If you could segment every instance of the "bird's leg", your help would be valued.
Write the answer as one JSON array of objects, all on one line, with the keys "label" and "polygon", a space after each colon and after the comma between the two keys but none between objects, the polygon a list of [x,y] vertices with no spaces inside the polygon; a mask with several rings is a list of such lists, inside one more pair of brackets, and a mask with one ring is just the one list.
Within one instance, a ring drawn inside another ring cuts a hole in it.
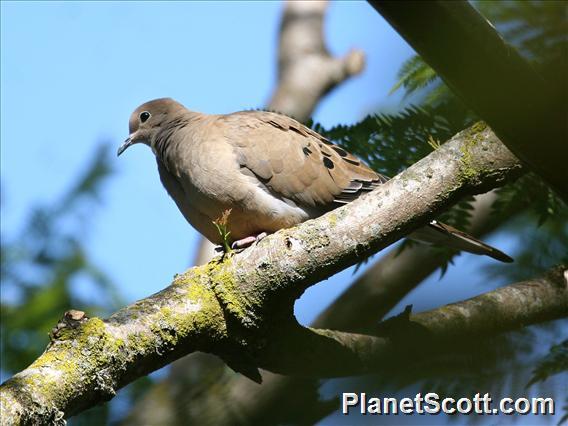
[{"label": "bird's leg", "polygon": [[242,239],[234,241],[231,245],[232,250],[233,249],[242,249],[246,248],[259,241],[268,235],[265,231],[261,233],[256,235],[246,237]]},{"label": "bird's leg", "polygon": [[265,233],[267,232],[262,232],[261,234],[249,236],[239,240],[233,242],[228,249],[224,245],[220,245],[215,247],[215,251],[219,253],[222,252],[227,253],[234,250],[241,251],[251,246],[256,242],[258,242],[269,234]]}]

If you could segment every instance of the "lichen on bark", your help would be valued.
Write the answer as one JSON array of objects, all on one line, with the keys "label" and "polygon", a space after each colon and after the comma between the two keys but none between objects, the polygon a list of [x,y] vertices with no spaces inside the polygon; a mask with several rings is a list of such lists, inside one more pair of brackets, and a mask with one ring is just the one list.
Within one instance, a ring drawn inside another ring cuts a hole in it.
[{"label": "lichen on bark", "polygon": [[[90,318],[74,328],[60,330],[54,342],[34,364],[1,385],[0,398],[9,415],[3,417],[2,424],[39,421],[58,417],[62,411],[68,416],[109,398],[122,386],[184,355],[197,350],[216,353],[234,368],[255,380],[259,379],[257,366],[292,372],[301,366],[300,359],[309,360],[318,350],[335,351],[339,359],[354,360],[372,359],[374,354],[359,352],[383,348],[383,344],[368,336],[345,335],[330,331],[317,331],[300,328],[293,317],[293,302],[306,288],[383,248],[425,223],[464,195],[477,193],[520,174],[520,164],[488,129],[483,129],[481,142],[467,148],[477,175],[464,180],[460,174],[462,167],[460,152],[467,142],[465,134],[460,134],[400,175],[363,197],[322,217],[266,237],[259,243],[241,253],[214,259],[209,264],[191,269],[176,277],[171,285],[158,293],[122,309],[107,319]],[[312,371],[320,373],[339,372],[349,363],[333,364],[330,357],[328,363]],[[299,339],[284,347],[278,345],[290,337]],[[295,355],[284,352],[293,346]],[[364,371],[366,363],[355,366]]]}]

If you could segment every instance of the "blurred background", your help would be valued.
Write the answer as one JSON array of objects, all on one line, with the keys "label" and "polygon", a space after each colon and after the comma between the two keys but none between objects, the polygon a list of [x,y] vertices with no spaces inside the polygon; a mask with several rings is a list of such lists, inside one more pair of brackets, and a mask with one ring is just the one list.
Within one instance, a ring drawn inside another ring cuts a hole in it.
[{"label": "blurred background", "polygon": [[[305,116],[286,110],[341,143],[383,173],[393,175],[433,149],[426,142],[431,138],[441,142],[477,119],[449,90],[380,15],[365,2],[333,2],[327,7],[304,8],[278,2],[1,2],[1,381],[24,368],[42,352],[48,341],[48,332],[68,308],[84,310],[90,316],[106,316],[123,306],[160,290],[197,259],[201,238],[185,221],[161,185],[153,155],[147,147],[138,146],[117,160],[116,149],[128,135],[128,116],[138,105],[153,98],[172,97],[197,112],[220,113],[275,105],[277,91],[284,88],[282,52],[283,16],[311,16],[306,25],[323,25],[324,56],[349,61],[349,51],[365,63],[315,95],[315,108]],[[492,396],[555,396],[558,408],[556,416],[500,416],[498,423],[557,424],[566,411],[568,377],[558,365],[566,366],[568,330],[566,319],[480,342],[479,352],[388,377],[367,377],[291,383],[271,374],[262,386],[272,386],[261,401],[258,385],[248,383],[211,357],[195,354],[124,388],[113,401],[69,420],[71,424],[173,424],[182,417],[203,424],[344,424],[336,398],[345,390],[404,397],[425,389],[452,395],[492,392]],[[568,258],[568,209],[533,175],[478,200],[468,199],[445,214],[444,220],[476,233],[517,260],[514,265],[500,266],[490,259],[467,254],[451,258],[451,254],[404,242],[309,289],[296,304],[296,315],[302,324],[317,322],[335,300],[351,313],[353,328],[368,327],[412,304],[414,313],[462,300],[519,280],[534,277]],[[564,80],[567,28],[566,2],[483,2],[474,4],[523,55],[552,80]],[[364,313],[338,297],[357,282],[381,286],[373,268],[382,261],[421,271],[400,297]],[[386,424],[465,423],[485,420],[473,417],[410,417],[380,418]],[[538,367],[546,379],[525,388]],[[349,423],[371,424],[378,419],[349,417]]]}]

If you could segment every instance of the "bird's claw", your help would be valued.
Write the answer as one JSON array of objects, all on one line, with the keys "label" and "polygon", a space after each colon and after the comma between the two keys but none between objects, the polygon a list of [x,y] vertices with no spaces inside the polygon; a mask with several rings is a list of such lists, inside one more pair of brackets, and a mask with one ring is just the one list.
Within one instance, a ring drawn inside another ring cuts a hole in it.
[{"label": "bird's claw", "polygon": [[258,242],[267,236],[266,232],[259,233],[261,234],[246,237],[242,239],[234,241],[231,245],[232,250],[238,250],[246,248]]}]

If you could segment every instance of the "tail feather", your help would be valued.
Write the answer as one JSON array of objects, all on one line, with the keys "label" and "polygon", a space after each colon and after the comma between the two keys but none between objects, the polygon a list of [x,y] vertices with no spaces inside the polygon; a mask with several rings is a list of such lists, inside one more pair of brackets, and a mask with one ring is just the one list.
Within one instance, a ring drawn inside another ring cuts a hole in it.
[{"label": "tail feather", "polygon": [[506,254],[499,250],[486,244],[479,240],[457,229],[445,224],[433,220],[429,225],[414,232],[409,237],[413,239],[429,243],[448,246],[459,250],[481,255],[485,255],[502,262],[510,263],[514,260]]}]

